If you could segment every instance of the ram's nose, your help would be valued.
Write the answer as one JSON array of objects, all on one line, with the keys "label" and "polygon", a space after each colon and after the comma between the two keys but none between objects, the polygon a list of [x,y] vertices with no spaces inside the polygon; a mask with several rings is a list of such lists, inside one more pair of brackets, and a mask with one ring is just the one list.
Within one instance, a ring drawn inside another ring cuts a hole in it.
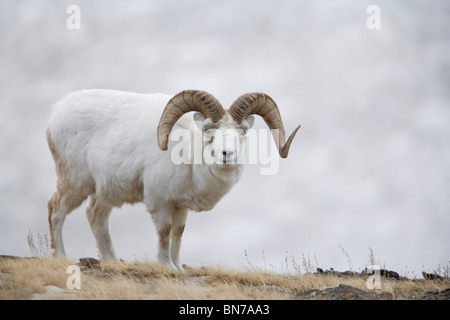
[{"label": "ram's nose", "polygon": [[223,152],[222,150],[223,162],[226,163],[234,163],[236,160],[236,153],[234,151],[230,150],[224,150]]}]

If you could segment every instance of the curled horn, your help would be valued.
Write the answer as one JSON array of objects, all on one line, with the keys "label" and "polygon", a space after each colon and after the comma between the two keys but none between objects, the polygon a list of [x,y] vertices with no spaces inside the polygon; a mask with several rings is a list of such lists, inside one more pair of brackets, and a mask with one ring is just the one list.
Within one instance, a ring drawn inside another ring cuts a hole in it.
[{"label": "curled horn", "polygon": [[168,149],[168,137],[174,125],[179,118],[186,113],[192,111],[196,111],[202,113],[205,117],[209,118],[214,122],[216,122],[222,118],[225,113],[225,111],[219,101],[212,95],[207,92],[198,90],[184,90],[173,97],[167,104],[161,116],[157,131],[159,148],[164,151]]},{"label": "curled horn", "polygon": [[278,130],[278,136],[274,135],[274,139],[280,155],[283,159],[287,157],[291,143],[295,135],[301,126],[299,125],[292,133],[286,142],[285,137],[285,131],[282,119],[278,107],[272,98],[266,94],[262,93],[248,93],[240,96],[230,107],[229,112],[235,121],[239,124],[251,114],[255,114],[261,116],[274,134],[274,128]]}]

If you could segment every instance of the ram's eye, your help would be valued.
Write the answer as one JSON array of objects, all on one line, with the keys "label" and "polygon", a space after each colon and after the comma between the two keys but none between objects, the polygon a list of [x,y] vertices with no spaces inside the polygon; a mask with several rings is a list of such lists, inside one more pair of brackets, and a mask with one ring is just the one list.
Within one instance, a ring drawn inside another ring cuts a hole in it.
[{"label": "ram's eye", "polygon": [[214,140],[214,132],[213,128],[211,128],[205,127],[207,128],[203,128],[203,139],[205,142],[212,143]]},{"label": "ram's eye", "polygon": [[203,127],[203,132],[206,133],[212,133],[212,127],[209,125],[207,125]]}]

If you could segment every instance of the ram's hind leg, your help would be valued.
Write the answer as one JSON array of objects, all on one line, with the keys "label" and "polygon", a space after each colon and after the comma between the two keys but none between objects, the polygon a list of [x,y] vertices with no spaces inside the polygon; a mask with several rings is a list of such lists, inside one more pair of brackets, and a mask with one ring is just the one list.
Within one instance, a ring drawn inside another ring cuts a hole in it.
[{"label": "ram's hind leg", "polygon": [[76,208],[83,202],[85,198],[75,193],[64,193],[60,191],[56,191],[49,199],[47,203],[48,205],[48,219],[49,223],[51,247],[54,251],[53,255],[56,257],[65,257],[65,252],[62,235],[62,230],[66,215],[72,211]]},{"label": "ram's hind leg", "polygon": [[92,231],[96,240],[98,251],[99,249],[100,258],[103,260],[117,260],[116,255],[113,248],[112,242],[109,231],[109,218],[112,208],[112,206],[106,204],[97,199],[95,196],[90,196],[90,200],[88,206],[86,210],[86,214]]},{"label": "ram's hind leg", "polygon": [[60,153],[55,145],[48,129],[46,132],[49,147],[55,162],[55,167],[57,175],[57,191],[51,196],[47,202],[48,206],[48,216],[51,246],[54,250],[54,256],[59,257],[65,256],[65,252],[62,235],[62,230],[66,215],[78,207],[87,197],[89,193],[89,186],[83,178],[82,180],[83,175],[79,175],[79,172],[68,170],[71,168],[67,163],[64,157]]},{"label": "ram's hind leg", "polygon": [[170,248],[171,255],[172,261],[175,266],[179,271],[184,272],[184,270],[181,265],[179,256],[182,236],[184,230],[188,212],[189,210],[185,209],[176,208],[172,215],[171,241]]}]

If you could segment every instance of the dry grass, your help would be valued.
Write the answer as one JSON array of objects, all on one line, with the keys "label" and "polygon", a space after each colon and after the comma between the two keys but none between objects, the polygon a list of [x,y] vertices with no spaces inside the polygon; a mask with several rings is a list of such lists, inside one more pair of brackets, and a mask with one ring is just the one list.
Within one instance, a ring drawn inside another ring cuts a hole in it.
[{"label": "dry grass", "polygon": [[[66,273],[67,267],[76,263],[70,260],[58,260],[50,258],[10,258],[2,257],[0,261],[0,299],[268,299],[293,299],[298,294],[311,289],[323,289],[343,284],[367,291],[365,277],[342,277],[330,275],[306,273],[302,274],[278,274],[256,269],[243,272],[217,267],[186,268],[185,275],[173,272],[156,263],[140,262],[116,262],[104,263],[92,268],[82,268],[81,277],[81,288],[69,290],[65,284],[70,274]],[[394,299],[416,299],[422,296],[426,290],[437,289],[442,290],[450,286],[449,281],[404,280],[382,279],[382,292],[389,292]]]},{"label": "dry grass", "polygon": [[[366,288],[366,281],[369,275],[345,276],[338,273],[314,273],[319,265],[315,256],[302,254],[302,262],[298,263],[293,255],[287,251],[281,273],[275,272],[272,265],[263,269],[255,268],[245,250],[245,272],[219,267],[203,267],[197,268],[185,267],[186,272],[182,274],[169,270],[157,263],[145,262],[99,262],[89,267],[80,267],[80,289],[68,289],[67,282],[72,273],[66,273],[68,267],[77,263],[69,259],[50,259],[50,248],[47,234],[34,236],[30,231],[27,239],[33,258],[20,258],[0,256],[0,300],[11,299],[168,299],[262,299],[266,300],[287,299],[328,299],[333,298],[326,294],[311,295],[303,293],[313,289],[320,290],[344,285],[363,290],[373,298],[372,292]],[[446,280],[416,280],[406,279],[398,280],[381,277],[381,290],[376,290],[375,298],[404,299],[420,299],[427,290],[443,290],[450,287],[449,273],[450,262],[444,262],[433,272]],[[339,246],[346,258],[351,272],[354,268],[350,257],[345,249]],[[369,265],[377,264],[373,250],[369,248]],[[264,251],[262,253],[265,265]]]}]

